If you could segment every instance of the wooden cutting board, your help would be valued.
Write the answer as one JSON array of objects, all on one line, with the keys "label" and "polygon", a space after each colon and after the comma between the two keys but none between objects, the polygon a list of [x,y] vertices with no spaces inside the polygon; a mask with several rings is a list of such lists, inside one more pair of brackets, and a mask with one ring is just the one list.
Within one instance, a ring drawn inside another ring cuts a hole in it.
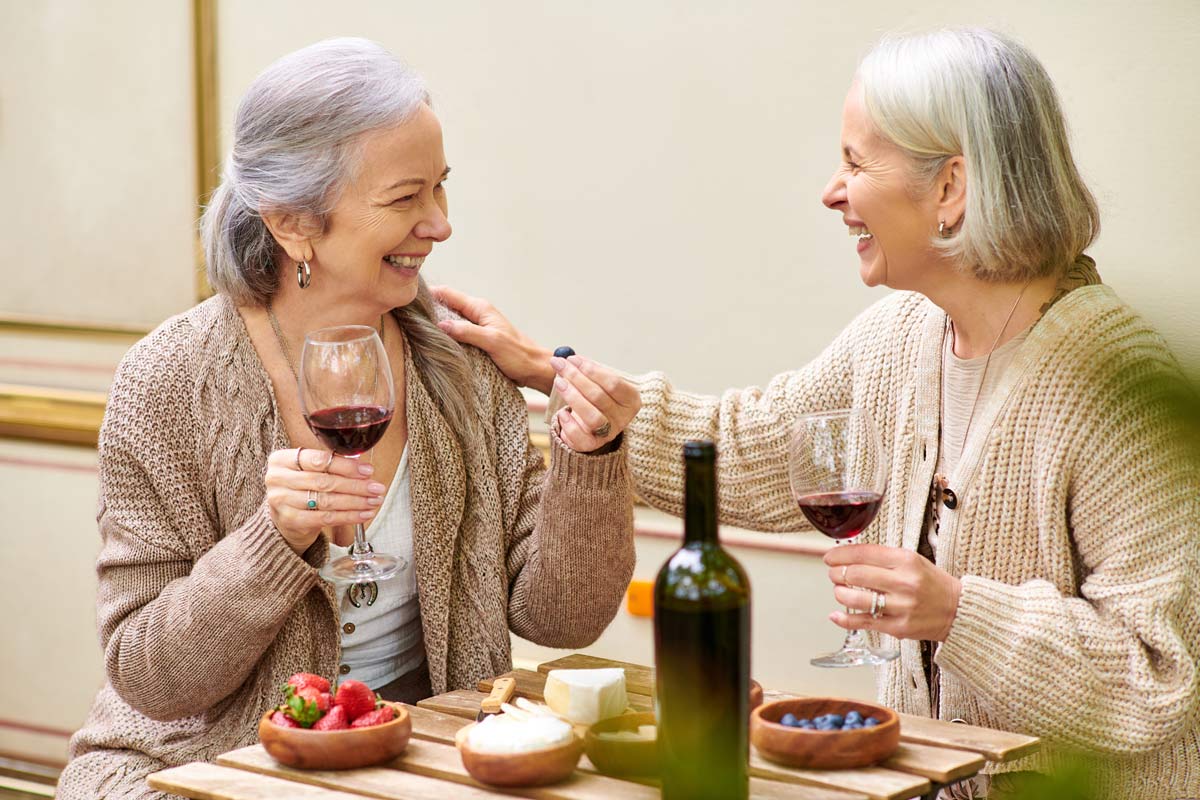
[{"label": "wooden cutting board", "polygon": [[[157,790],[198,800],[276,800],[280,798],[293,798],[297,800],[362,800],[362,796],[293,782],[248,771],[204,762],[194,762],[151,774],[147,778],[148,785]],[[440,800],[445,798],[444,789]]]},{"label": "wooden cutting board", "polygon": [[[974,752],[991,761],[1004,762],[1015,760],[1036,752],[1040,747],[1040,740],[1035,737],[905,714],[901,714],[901,740],[905,742],[943,747]],[[551,669],[580,669],[622,667],[626,670],[627,692],[653,695],[654,671],[644,666],[578,654],[573,654],[556,660],[540,664],[537,671],[544,674]],[[798,697],[803,695],[775,690],[764,690],[765,701]],[[526,677],[527,686],[534,683]]]},{"label": "wooden cutting board", "polygon": [[[543,673],[524,670],[515,670],[498,677],[512,677],[516,682],[515,695],[544,703],[544,689],[547,676]],[[630,692],[627,685],[627,697],[629,710],[640,711],[653,711],[653,699],[646,695]],[[477,684],[481,692],[490,692],[495,679],[484,679]]]}]

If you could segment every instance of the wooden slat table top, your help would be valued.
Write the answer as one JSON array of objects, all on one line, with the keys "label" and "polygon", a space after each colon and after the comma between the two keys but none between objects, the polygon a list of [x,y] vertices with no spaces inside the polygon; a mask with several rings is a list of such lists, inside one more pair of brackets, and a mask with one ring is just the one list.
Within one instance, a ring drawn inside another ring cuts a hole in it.
[{"label": "wooden slat table top", "polygon": [[[650,800],[660,795],[653,780],[622,780],[601,775],[585,756],[570,779],[553,786],[503,790],[491,789],[470,778],[453,743],[456,731],[473,721],[494,679],[479,682],[479,691],[461,690],[438,695],[409,707],[414,733],[405,754],[389,764],[365,769],[337,771],[295,770],[276,763],[259,744],[221,755],[215,765],[198,762],[154,773],[147,782],[156,789],[201,800],[261,800],[283,796],[311,800],[360,800],[366,796],[383,800],[445,800],[450,797],[478,800],[509,795],[547,800]],[[1025,756],[1040,747],[1036,738],[901,714],[901,746],[893,756],[879,766],[854,770],[805,770],[772,763],[751,749],[751,797],[773,800],[904,800],[978,773],[987,759],[1002,761]],[[552,669],[624,668],[631,709],[652,709],[653,670],[644,666],[574,654],[539,666],[538,671],[513,670],[517,695],[542,701],[546,674]],[[765,690],[767,701],[796,696],[785,692]]]},{"label": "wooden slat table top", "polygon": [[[1034,753],[1040,748],[1040,740],[1035,737],[900,713],[902,741],[974,752],[991,761],[1002,762],[1012,761]],[[626,669],[627,692],[653,695],[654,671],[649,667],[579,654],[573,654],[556,660],[540,664],[537,671],[543,675],[553,669],[571,669],[620,667]],[[802,695],[776,690],[765,690],[765,701],[798,697]],[[535,682],[525,673],[526,684],[532,686]]]}]

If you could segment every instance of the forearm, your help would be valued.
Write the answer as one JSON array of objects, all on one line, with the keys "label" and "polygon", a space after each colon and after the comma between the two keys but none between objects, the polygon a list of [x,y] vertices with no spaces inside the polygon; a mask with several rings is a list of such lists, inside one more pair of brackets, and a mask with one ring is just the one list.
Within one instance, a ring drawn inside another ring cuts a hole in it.
[{"label": "forearm", "polygon": [[314,568],[294,553],[275,529],[262,508],[241,527],[229,533],[195,562],[167,558],[158,548],[151,548],[110,519],[101,519],[107,544],[100,560],[101,585],[98,602],[108,677],[115,690],[133,707],[154,719],[175,719],[200,712],[232,693],[246,678],[299,600],[317,584]]},{"label": "forearm", "polygon": [[509,626],[517,635],[543,645],[555,647],[583,647],[593,642],[606,628],[618,610],[632,574],[635,558],[633,540],[632,497],[624,447],[605,455],[583,455],[572,452],[554,437],[551,462],[531,533],[518,540],[507,555],[512,578],[509,605]]}]

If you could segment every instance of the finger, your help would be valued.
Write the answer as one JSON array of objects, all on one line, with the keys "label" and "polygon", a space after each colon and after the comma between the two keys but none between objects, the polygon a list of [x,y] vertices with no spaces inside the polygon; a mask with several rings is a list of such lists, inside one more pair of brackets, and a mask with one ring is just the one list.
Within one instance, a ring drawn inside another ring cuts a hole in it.
[{"label": "finger", "polygon": [[853,587],[843,586],[837,586],[834,590],[834,596],[838,603],[844,607],[858,611],[869,612],[873,601],[873,592]]},{"label": "finger", "polygon": [[825,564],[830,567],[839,567],[854,564],[865,564],[883,567],[893,567],[902,562],[904,553],[909,552],[902,549],[875,544],[845,544],[832,548],[825,553],[824,560]]},{"label": "finger", "polygon": [[563,408],[558,412],[559,430],[559,438],[574,451],[586,453],[597,448],[603,443],[582,427],[577,420],[567,408]]},{"label": "finger", "polygon": [[439,328],[457,342],[478,347],[485,350],[492,334],[488,329],[469,321],[463,320],[442,320],[437,323]]},{"label": "finger", "polygon": [[[327,450],[305,447],[300,449],[299,462],[301,471],[308,472],[326,473],[356,478],[371,475],[375,470],[371,464],[342,456],[338,456]],[[273,451],[268,460],[269,466],[281,467],[296,472],[297,455],[298,449]]]},{"label": "finger", "polygon": [[330,539],[333,544],[340,547],[348,547],[354,542],[354,528],[351,526],[335,526],[330,532]]},{"label": "finger", "polygon": [[589,431],[598,429],[608,421],[607,417],[598,409],[572,384],[560,376],[554,379],[554,386],[582,427]]},{"label": "finger", "polygon": [[[555,357],[550,360],[559,375],[558,381],[567,381],[576,392],[578,397],[585,398],[588,402],[605,419],[598,421],[597,427],[605,420],[623,424],[629,416],[627,412],[622,413],[621,406],[600,386],[568,360]],[[585,424],[591,423],[585,416],[584,420]],[[560,393],[565,391],[560,387]]]},{"label": "finger", "polygon": [[587,358],[576,355],[566,358],[570,363],[597,385],[615,402],[627,408],[631,407],[640,406],[640,393],[627,381],[622,378],[613,370]]},{"label": "finger", "polygon": [[275,522],[277,528],[298,531],[304,531],[308,533],[318,532],[323,528],[334,526],[349,526],[367,523],[377,515],[379,509],[363,510],[323,510],[311,511],[306,508],[301,509],[291,505],[285,505],[276,512]]},{"label": "finger", "polygon": [[830,567],[827,573],[829,580],[835,585],[847,585],[861,588],[892,592],[898,590],[904,583],[902,575],[898,574],[898,570],[856,563],[851,565]]},{"label": "finger", "polygon": [[883,616],[874,618],[867,614],[847,614],[842,611],[829,614],[829,620],[840,627],[847,630],[872,630],[900,638],[905,638],[902,634],[901,625],[895,618]]},{"label": "finger", "polygon": [[431,289],[437,299],[449,308],[474,323],[480,324],[483,317],[490,308],[490,303],[481,298],[473,297],[447,286],[439,286]]},{"label": "finger", "polygon": [[[290,490],[285,502],[289,505],[311,513],[330,511],[336,512],[347,511],[371,511],[373,514],[382,503],[382,496],[364,496],[348,494],[319,492],[304,490]],[[309,508],[309,501],[315,501],[315,508]]]},{"label": "finger", "polygon": [[386,495],[387,487],[380,482],[363,479],[342,477],[334,474],[318,473],[299,473],[293,470],[283,472],[277,483],[284,488],[304,491],[311,490],[322,493],[355,495],[365,497]]}]

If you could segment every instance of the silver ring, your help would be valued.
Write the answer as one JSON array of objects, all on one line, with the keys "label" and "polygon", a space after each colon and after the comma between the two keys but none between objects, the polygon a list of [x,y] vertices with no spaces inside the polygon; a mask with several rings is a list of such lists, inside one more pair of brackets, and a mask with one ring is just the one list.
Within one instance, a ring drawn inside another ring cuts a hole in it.
[{"label": "silver ring", "polygon": [[303,447],[296,449],[296,454],[295,458],[296,466],[297,470],[304,471],[302,466],[301,459],[301,455],[304,449]]},{"label": "silver ring", "polygon": [[878,610],[879,601],[881,596],[878,592],[872,591],[872,601],[869,613],[873,619],[877,619],[879,615]]},{"label": "silver ring", "polygon": [[611,423],[607,420],[600,427],[592,431],[593,435],[599,438],[607,437],[611,431]]},{"label": "silver ring", "polygon": [[886,593],[878,593],[879,599],[878,607],[878,611],[881,616],[886,607]]},{"label": "silver ring", "polygon": [[318,505],[317,496],[314,490],[308,489],[307,496],[306,509],[310,511],[315,511],[319,510]]}]

